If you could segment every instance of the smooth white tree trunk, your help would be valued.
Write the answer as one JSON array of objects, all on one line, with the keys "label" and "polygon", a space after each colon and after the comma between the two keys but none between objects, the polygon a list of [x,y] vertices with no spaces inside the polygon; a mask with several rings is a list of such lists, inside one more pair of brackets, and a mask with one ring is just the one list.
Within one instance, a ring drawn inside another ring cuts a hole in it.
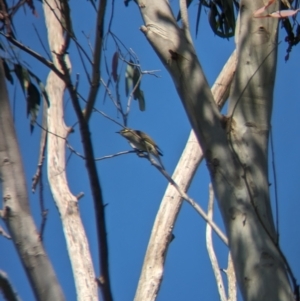
[{"label": "smooth white tree trunk", "polygon": [[228,116],[222,116],[218,110],[187,31],[180,28],[177,24],[168,2],[156,0],[143,0],[138,3],[144,22],[141,29],[170,74],[187,113],[189,119],[203,151],[229,239],[229,244],[239,285],[244,299],[253,301],[264,300],[293,300],[293,296],[286,272],[285,264],[278,248],[270,206],[267,164],[269,127],[270,121],[276,65],[277,31],[278,21],[274,19],[253,19],[253,12],[263,5],[260,1],[247,0],[240,3],[240,21],[237,30],[237,57],[238,69],[234,83]]},{"label": "smooth white tree trunk", "polygon": [[[50,71],[47,81],[46,89],[49,97],[50,105],[48,109],[48,148],[47,163],[48,179],[53,197],[60,214],[73,273],[77,295],[77,300],[87,301],[98,300],[98,296],[96,278],[88,242],[81,219],[78,207],[78,199],[71,192],[69,188],[66,173],[66,162],[65,157],[66,141],[63,139],[68,137],[69,131],[64,122],[64,94],[66,86],[64,81],[59,78],[53,71]],[[61,71],[61,67],[57,59],[57,53],[59,55],[65,42],[62,25],[59,21],[61,14],[57,1],[53,0],[48,0],[43,4],[46,24],[48,32],[48,40],[54,62],[57,68]],[[69,60],[66,54],[64,60]]]}]

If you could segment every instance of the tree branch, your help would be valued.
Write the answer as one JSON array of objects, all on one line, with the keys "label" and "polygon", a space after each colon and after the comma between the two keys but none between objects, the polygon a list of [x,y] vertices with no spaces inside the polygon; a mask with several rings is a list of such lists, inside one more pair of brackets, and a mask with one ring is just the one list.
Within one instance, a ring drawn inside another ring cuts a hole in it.
[{"label": "tree branch", "polygon": [[[169,239],[171,235],[170,229],[173,229],[178,214],[182,204],[182,197],[174,185],[169,184],[166,190],[154,223],[146,254],[135,297],[135,301],[149,301],[154,299],[158,292],[162,280],[165,257],[169,246]],[[187,191],[199,165],[203,159],[203,154],[196,137],[192,130],[189,139],[173,174],[172,178],[183,191]],[[229,94],[230,86],[235,72],[236,64],[236,53],[234,52],[228,60],[212,88],[212,92],[219,108],[222,107]]]},{"label": "tree branch", "polygon": [[104,21],[106,8],[107,4],[107,0],[100,0],[97,15],[97,20],[95,34],[95,39],[94,54],[93,52],[94,57],[92,70],[91,85],[89,93],[87,100],[87,104],[84,112],[86,120],[89,120],[91,114],[95,104],[96,99],[100,84],[100,79],[101,77],[100,72],[100,68],[103,42],[104,28]]},{"label": "tree branch", "polygon": [[[64,122],[64,106],[63,101],[67,78],[63,75],[63,81],[54,72],[50,72],[47,80],[46,89],[49,97],[50,105],[48,109],[48,131],[53,134],[48,135],[48,147],[47,166],[48,178],[50,185],[52,195],[59,211],[62,222],[65,237],[74,277],[77,295],[77,300],[83,301],[90,300],[96,300],[98,295],[93,264],[85,231],[80,216],[77,197],[72,194],[68,186],[66,171],[65,153],[66,141],[60,137],[67,138],[69,131]],[[65,41],[62,26],[55,16],[60,16],[60,10],[57,6],[59,2],[55,0],[49,0],[43,4],[46,26],[48,33],[48,41],[56,68],[63,74],[60,63],[55,53],[60,53],[64,46]],[[65,55],[64,60],[68,61],[68,57]]]},{"label": "tree branch", "polygon": [[[206,228],[206,243],[207,249],[212,266],[213,271],[215,276],[217,286],[220,298],[221,301],[227,301],[227,299],[224,285],[217,258],[215,253],[214,250],[212,239],[212,228],[209,223],[207,223]],[[207,214],[208,216],[212,221],[213,217],[213,212],[214,194],[213,189],[211,184],[209,184],[209,194],[208,209],[208,213]]]},{"label": "tree branch", "polygon": [[2,64],[0,64],[0,163],[0,169],[4,206],[2,217],[7,226],[20,258],[28,276],[37,301],[38,300],[48,301],[53,300],[64,300],[64,296],[53,269],[41,242],[29,208],[28,195],[23,168],[12,117],[10,107],[5,81],[5,75]]}]

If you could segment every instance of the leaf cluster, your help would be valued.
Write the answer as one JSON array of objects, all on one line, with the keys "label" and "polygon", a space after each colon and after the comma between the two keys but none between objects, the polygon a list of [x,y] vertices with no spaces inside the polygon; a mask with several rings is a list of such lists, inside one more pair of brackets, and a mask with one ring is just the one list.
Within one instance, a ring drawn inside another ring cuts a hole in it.
[{"label": "leaf cluster", "polygon": [[[15,84],[14,83],[13,77],[11,73],[14,73],[18,79],[24,94],[26,98],[27,104],[27,116],[31,115],[30,116],[30,129],[32,133],[39,111],[41,99],[41,94],[49,107],[49,103],[48,96],[43,83],[36,75],[23,65],[19,63],[10,63],[13,65],[13,69],[10,68],[7,62],[4,58],[1,58],[5,73],[6,78],[11,84]],[[33,83],[34,80],[36,84]]]}]

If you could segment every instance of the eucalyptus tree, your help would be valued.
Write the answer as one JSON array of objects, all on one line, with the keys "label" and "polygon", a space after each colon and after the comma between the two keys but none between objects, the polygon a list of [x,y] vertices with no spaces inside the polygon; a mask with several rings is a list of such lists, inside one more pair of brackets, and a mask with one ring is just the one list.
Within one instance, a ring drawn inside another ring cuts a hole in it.
[{"label": "eucalyptus tree", "polygon": [[[228,237],[228,244],[232,258],[238,283],[244,300],[294,300],[293,292],[297,295],[297,285],[288,263],[280,248],[271,209],[268,174],[268,146],[276,70],[278,37],[278,18],[270,18],[267,10],[272,4],[271,11],[278,11],[280,3],[271,1],[264,7],[260,1],[245,1],[239,2],[239,13],[235,32],[236,54],[236,69],[230,89],[228,112],[225,116],[220,113],[204,74],[191,37],[185,1],[180,1],[180,11],[183,25],[179,26],[167,1],[137,1],[140,12],[144,21],[141,30],[171,76],[200,146],[210,173],[211,180],[222,215]],[[147,261],[144,262],[143,272],[135,300],[153,300],[157,293],[160,280],[163,261],[154,260],[156,254],[166,254],[155,249],[157,238],[152,235],[153,244],[149,243]],[[229,1],[216,2],[223,7],[224,27],[230,28],[233,4]],[[220,21],[219,26],[211,25],[217,30],[223,28]],[[293,290],[290,284],[290,278],[293,283]]]},{"label": "eucalyptus tree", "polygon": [[[212,30],[217,35],[224,38],[235,36],[236,49],[229,59],[211,90],[200,63],[191,34],[187,9],[192,1],[179,0],[180,12],[178,18],[167,0],[135,0],[144,22],[140,29],[171,77],[193,129],[186,147],[172,177],[168,175],[162,164],[157,164],[144,147],[133,151],[147,159],[170,181],[161,204],[153,228],[134,300],[155,300],[162,281],[165,260],[172,237],[172,230],[183,201],[187,200],[207,223],[207,245],[211,252],[209,233],[212,228],[228,247],[230,254],[227,275],[229,286],[227,295],[222,287],[218,268],[214,268],[221,301],[236,298],[235,275],[244,300],[293,300],[299,297],[297,284],[291,269],[280,247],[271,209],[268,173],[268,151],[270,127],[276,70],[279,20],[285,13],[269,14],[279,10],[279,3],[271,0],[265,7],[259,0],[223,1],[200,1],[198,7],[198,17],[202,6],[209,10],[209,19]],[[112,35],[118,47],[122,44],[112,31],[113,13],[108,16],[106,0],[90,1],[96,12],[94,36],[89,44],[93,44],[90,56],[78,40],[71,14],[72,3],[68,1],[44,0],[42,5],[48,36],[48,47],[51,53],[48,59],[22,43],[14,33],[13,18],[24,2],[8,7],[4,2],[0,3],[3,23],[1,34],[9,44],[22,50],[50,69],[45,88],[40,79],[15,57],[9,61],[3,60],[3,66],[0,70],[0,120],[1,124],[0,139],[1,177],[3,181],[3,197],[4,201],[2,217],[18,250],[38,300],[63,300],[64,298],[46,254],[40,241],[28,208],[28,199],[13,127],[12,117],[9,112],[4,76],[12,82],[11,72],[15,73],[27,98],[28,106],[27,112],[31,115],[31,129],[35,126],[41,94],[44,106],[39,167],[34,182],[38,182],[46,151],[47,155],[47,176],[60,216],[72,267],[78,300],[97,300],[97,285],[104,300],[113,300],[108,262],[109,254],[106,234],[105,207],[92,143],[90,118],[102,83],[107,94],[112,98],[110,87],[112,81],[118,86],[120,75],[117,62],[122,61],[126,66],[126,87],[130,106],[132,98],[137,99],[141,110],[145,110],[145,98],[140,86],[144,73],[133,51],[128,61],[119,47],[113,56],[110,76],[106,83],[102,76],[101,63],[105,46],[105,32]],[[67,148],[85,160],[95,212],[98,244],[100,277],[96,277],[87,239],[78,208],[79,197],[72,194],[67,181],[65,153]],[[225,235],[212,219],[211,210],[207,213],[186,192],[202,159],[206,161],[211,180],[210,201],[216,196],[226,229]],[[76,152],[67,140],[73,129],[65,125],[64,117],[65,113],[64,98],[67,91],[78,123],[83,154]],[[77,48],[89,85],[89,91],[84,96],[78,89],[78,78],[74,79],[69,51],[71,42]],[[113,102],[122,118],[122,125],[126,132],[128,113],[122,106],[117,92]],[[220,109],[229,97],[228,114],[221,114]],[[296,44],[297,40],[288,28],[290,35],[290,47]],[[27,1],[32,13],[37,14],[33,2]],[[28,228],[29,239],[23,232],[23,226],[26,221]],[[298,11],[290,11],[285,16],[289,17]],[[33,249],[43,256],[37,256]],[[290,5],[285,0],[283,5]]]}]

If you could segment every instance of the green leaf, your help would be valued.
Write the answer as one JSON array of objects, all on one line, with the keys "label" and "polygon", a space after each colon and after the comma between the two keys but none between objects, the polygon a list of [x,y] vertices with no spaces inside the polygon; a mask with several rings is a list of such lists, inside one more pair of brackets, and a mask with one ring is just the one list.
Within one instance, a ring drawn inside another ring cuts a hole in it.
[{"label": "green leaf", "polygon": [[202,7],[202,2],[200,1],[198,5],[197,15],[196,20],[196,38],[198,33],[199,27],[200,19]]},{"label": "green leaf", "polygon": [[140,72],[138,68],[136,67],[134,68],[133,79],[133,89],[135,89],[134,93],[133,94],[135,101],[138,97],[137,96],[139,92],[140,88],[140,82],[141,84],[140,77]]},{"label": "green leaf", "polygon": [[[125,82],[126,96],[128,97],[129,94],[132,89],[134,89],[133,94],[133,96],[134,100],[138,100],[139,104],[139,107],[141,111],[145,111],[145,103],[144,92],[140,89],[141,81],[140,79],[141,75],[140,71],[137,67],[130,64],[128,64],[126,68],[125,78]],[[132,63],[133,65],[133,63],[130,59],[130,63]]]},{"label": "green leaf", "polygon": [[47,103],[48,107],[50,107],[50,104],[47,92],[46,91],[45,87],[43,83],[35,74],[28,70],[29,73],[31,77],[33,77],[36,81],[39,87],[40,91],[42,94],[44,98]]},{"label": "green leaf", "polygon": [[118,79],[118,67],[119,55],[118,51],[116,51],[113,56],[112,61],[112,71],[111,73],[114,80],[115,83]]},{"label": "green leaf", "polygon": [[133,62],[130,59],[130,63],[132,63],[133,64],[127,64],[125,75],[125,87],[126,97],[128,97],[128,96],[130,92],[129,92],[132,88],[133,84],[134,70]]},{"label": "green leaf", "polygon": [[233,36],[234,36],[235,28],[235,21],[234,8],[232,3],[231,1],[229,5],[226,1],[214,2],[210,2],[209,20],[210,25],[214,33],[220,37],[225,38],[229,38]]},{"label": "green leaf", "polygon": [[50,104],[47,92],[46,92],[44,84],[40,81],[39,80],[38,84],[41,92],[46,102],[48,107],[50,107]]},{"label": "green leaf", "polygon": [[145,111],[145,100],[144,93],[141,89],[137,90],[139,91],[137,97],[137,99],[139,103],[139,107],[140,111]]},{"label": "green leaf", "polygon": [[29,74],[28,70],[21,65],[19,64],[15,64],[15,68],[14,70],[18,78],[22,88],[23,92],[27,91],[28,88],[30,84],[31,83]]},{"label": "green leaf", "polygon": [[11,85],[12,84],[14,83],[13,78],[11,74],[11,72],[7,63],[6,64],[6,60],[2,58],[2,61],[5,74],[7,80],[10,81]]},{"label": "green leaf", "polygon": [[39,91],[35,85],[31,83],[29,84],[27,91],[27,98],[26,96],[27,104],[27,117],[30,113],[31,118],[30,123],[31,126],[30,127],[32,133],[33,129],[33,128],[37,118],[40,105],[40,95]]}]

